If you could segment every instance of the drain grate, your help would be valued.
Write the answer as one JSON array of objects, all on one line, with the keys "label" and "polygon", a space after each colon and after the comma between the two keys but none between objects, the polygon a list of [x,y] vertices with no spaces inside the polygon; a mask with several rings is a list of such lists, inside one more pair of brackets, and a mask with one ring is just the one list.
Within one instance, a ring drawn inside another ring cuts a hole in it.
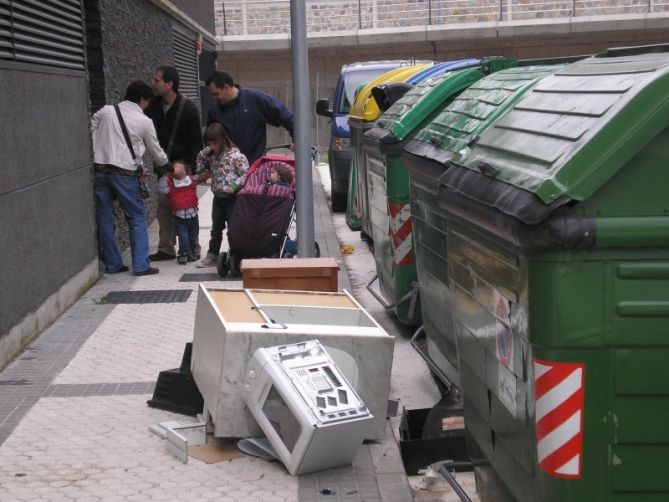
[{"label": "drain grate", "polygon": [[121,383],[107,383],[85,384],[56,384],[48,386],[44,393],[44,397],[80,397],[103,396],[132,395],[137,395],[152,394],[155,388],[155,382],[125,382]]},{"label": "drain grate", "polygon": [[399,400],[388,400],[387,407],[387,412],[386,417],[389,418],[398,416],[399,402]]},{"label": "drain grate", "polygon": [[157,290],[135,291],[113,291],[108,293],[100,302],[110,304],[137,304],[160,303],[171,303],[186,302],[193,290]]},{"label": "drain grate", "polygon": [[233,278],[227,277],[223,278],[218,275],[218,273],[186,273],[181,276],[178,282],[199,282],[222,281],[228,281],[241,280],[238,278]]}]

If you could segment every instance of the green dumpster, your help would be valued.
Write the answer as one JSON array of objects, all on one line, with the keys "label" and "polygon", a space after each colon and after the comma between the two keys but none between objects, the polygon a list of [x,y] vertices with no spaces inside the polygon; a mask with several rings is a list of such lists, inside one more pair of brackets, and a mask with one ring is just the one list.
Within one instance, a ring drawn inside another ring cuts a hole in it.
[{"label": "green dumpster", "polygon": [[347,202],[345,218],[347,224],[351,230],[361,230],[360,211],[357,190],[356,191],[357,183],[357,174],[356,159],[355,155],[351,155],[350,166],[348,181]]},{"label": "green dumpster", "polygon": [[[403,82],[416,73],[428,67],[428,63],[423,63],[394,69],[378,77],[366,85],[357,95],[349,113],[349,123],[351,142],[351,171],[349,179],[348,203],[353,202],[353,206],[348,206],[346,216],[347,223],[352,230],[358,230],[362,228],[362,212],[367,205],[366,172],[360,170],[365,168],[361,156],[361,151],[358,147],[362,144],[362,135],[373,126],[381,112],[375,100],[372,96],[372,89],[378,85],[385,83]],[[360,187],[361,183],[366,185]]]},{"label": "green dumpster", "polygon": [[[416,269],[413,250],[409,178],[408,172],[401,158],[402,148],[412,137],[438,114],[450,100],[486,74],[517,65],[514,60],[495,59],[482,63],[477,63],[470,68],[448,72],[438,77],[421,82],[390,107],[364,135],[362,143],[362,156],[367,164],[368,212],[377,274],[367,288],[388,310],[392,308],[398,319],[404,324],[416,325],[421,323],[420,305],[417,300]],[[371,286],[378,279],[382,297]]]},{"label": "green dumpster", "polygon": [[450,159],[449,167],[441,177],[436,201],[446,216],[448,272],[444,279],[451,291],[467,437],[477,474],[477,488],[481,500],[533,502],[574,501],[669,501],[669,175],[669,46],[662,47],[614,49],[570,65],[539,82],[465,149]]},{"label": "green dumpster", "polygon": [[446,253],[446,223],[444,211],[438,207],[436,197],[439,178],[447,168],[447,162],[458,152],[464,149],[501,114],[505,111],[527,91],[545,77],[563,67],[558,65],[544,65],[505,69],[485,76],[478,70],[467,70],[471,72],[479,72],[479,80],[471,85],[455,99],[405,146],[402,159],[409,171],[415,256],[424,331],[427,336],[427,347],[429,355],[445,376],[454,383],[459,384],[458,365],[455,334],[452,323],[451,298],[447,274],[449,264]]}]

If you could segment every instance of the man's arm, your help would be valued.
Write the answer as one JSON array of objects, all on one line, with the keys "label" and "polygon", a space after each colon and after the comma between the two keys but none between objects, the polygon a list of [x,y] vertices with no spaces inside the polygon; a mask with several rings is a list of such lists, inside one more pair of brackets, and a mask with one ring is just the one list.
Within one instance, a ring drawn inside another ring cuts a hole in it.
[{"label": "man's arm", "polygon": [[165,166],[169,164],[169,161],[165,153],[158,142],[154,125],[152,121],[149,118],[145,123],[142,133],[142,138],[145,144],[147,150],[157,166]]},{"label": "man's arm", "polygon": [[258,95],[259,104],[267,123],[276,127],[284,127],[293,138],[293,113],[280,101],[267,94],[259,92]]},{"label": "man's arm", "polygon": [[182,118],[184,121],[183,127],[184,143],[188,153],[187,158],[183,159],[191,168],[195,168],[196,157],[198,153],[203,147],[203,141],[201,132],[199,111],[193,102],[187,100]]},{"label": "man's arm", "polygon": [[92,133],[96,131],[99,125],[100,110],[98,110],[91,118],[91,131]]}]

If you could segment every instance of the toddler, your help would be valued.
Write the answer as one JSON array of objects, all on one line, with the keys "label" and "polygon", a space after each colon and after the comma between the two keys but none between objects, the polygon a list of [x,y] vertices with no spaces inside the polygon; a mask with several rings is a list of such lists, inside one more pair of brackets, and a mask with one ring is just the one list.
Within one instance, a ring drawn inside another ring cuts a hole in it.
[{"label": "toddler", "polygon": [[268,184],[273,184],[285,186],[290,186],[292,181],[293,177],[291,170],[287,167],[283,166],[274,166],[271,170],[268,176],[267,181]]},{"label": "toddler", "polygon": [[196,188],[196,184],[207,180],[207,174],[192,176],[188,174],[188,166],[182,161],[174,161],[172,165],[173,171],[172,175],[160,177],[158,184],[159,192],[167,194],[172,212],[173,225],[178,239],[178,247],[177,262],[182,265],[196,260],[195,251],[198,241],[199,226],[198,209],[198,200]]}]

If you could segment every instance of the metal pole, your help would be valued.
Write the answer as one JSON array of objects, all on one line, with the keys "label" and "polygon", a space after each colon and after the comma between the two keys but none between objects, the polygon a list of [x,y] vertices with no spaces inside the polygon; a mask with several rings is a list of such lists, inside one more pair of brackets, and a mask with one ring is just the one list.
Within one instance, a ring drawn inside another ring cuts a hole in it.
[{"label": "metal pole", "polygon": [[227,35],[227,22],[226,17],[225,2],[222,3],[223,15],[224,33],[224,35]]},{"label": "metal pole", "polygon": [[291,40],[293,91],[295,156],[297,176],[296,191],[298,256],[303,257],[313,257],[315,253],[314,220],[312,174],[310,134],[310,98],[308,60],[306,29],[306,8],[304,0],[291,0]]},{"label": "metal pole", "polygon": [[432,4],[431,0],[428,0],[428,25],[432,25]]},{"label": "metal pole", "polygon": [[358,0],[358,17],[359,23],[358,21],[359,27],[359,29],[362,29],[362,25],[361,8],[361,0]]}]

